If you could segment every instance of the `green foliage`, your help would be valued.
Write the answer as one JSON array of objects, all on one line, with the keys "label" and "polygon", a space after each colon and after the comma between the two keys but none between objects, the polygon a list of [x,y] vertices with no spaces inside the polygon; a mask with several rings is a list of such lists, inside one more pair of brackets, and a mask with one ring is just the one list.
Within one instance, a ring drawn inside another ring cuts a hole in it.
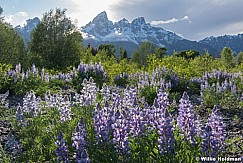
[{"label": "green foliage", "polygon": [[146,86],[147,87],[143,87],[140,93],[140,96],[145,98],[145,101],[150,105],[152,105],[154,101],[155,97],[156,99],[157,94],[157,90],[155,88]]},{"label": "green foliage", "polygon": [[221,59],[225,65],[227,69],[231,68],[235,66],[235,60],[233,51],[228,47],[223,47],[225,48],[221,51],[220,56],[221,54]]},{"label": "green foliage", "polygon": [[26,58],[25,48],[23,39],[19,36],[15,30],[8,24],[4,23],[0,21],[0,63],[3,63],[15,65],[19,63],[24,63]]},{"label": "green foliage", "polygon": [[107,57],[115,57],[116,50],[114,45],[112,44],[101,44],[98,48],[99,51],[104,50],[106,53]]},{"label": "green foliage", "polygon": [[239,52],[236,58],[237,64],[239,65],[243,63],[243,52]]},{"label": "green foliage", "polygon": [[155,48],[154,54],[155,52],[156,57],[160,59],[164,57],[166,54],[167,49],[164,47],[157,47],[159,48]]},{"label": "green foliage", "polygon": [[186,59],[193,59],[198,56],[200,56],[200,53],[198,51],[194,50],[184,50],[186,51],[176,52],[174,55],[177,57],[182,57]]},{"label": "green foliage", "polygon": [[3,12],[3,9],[0,5],[0,23],[3,19],[3,17],[1,17],[1,16]]},{"label": "green foliage", "polygon": [[127,51],[125,50],[121,47],[119,49],[119,54],[118,59],[119,61],[123,59],[127,59],[128,57]]},{"label": "green foliage", "polygon": [[30,55],[29,55],[31,63],[35,63],[36,59],[38,59],[40,63],[36,66],[43,66],[47,68],[52,69],[50,68],[62,69],[69,66],[78,64],[80,60],[80,54],[82,47],[81,40],[82,42],[82,36],[75,25],[71,21],[70,19],[66,17],[66,10],[56,9],[55,11],[51,10],[43,15],[41,22],[37,26],[33,32],[31,38],[29,46],[30,48]]},{"label": "green foliage", "polygon": [[140,66],[147,66],[147,62],[146,62],[149,55],[149,54],[153,54],[155,50],[155,45],[153,43],[149,42],[145,42],[141,43],[138,49],[133,52],[132,57],[132,62],[136,63]]},{"label": "green foliage", "polygon": [[2,146],[0,142],[0,162],[3,163],[12,163],[13,162],[10,157],[6,152]]}]

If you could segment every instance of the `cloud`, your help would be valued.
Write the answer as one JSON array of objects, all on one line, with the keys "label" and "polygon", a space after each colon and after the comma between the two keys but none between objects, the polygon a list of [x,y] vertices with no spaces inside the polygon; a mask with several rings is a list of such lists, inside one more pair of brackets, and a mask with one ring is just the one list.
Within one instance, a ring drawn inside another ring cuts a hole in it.
[{"label": "cloud", "polygon": [[26,19],[28,16],[29,15],[25,12],[17,12],[17,13],[10,15],[6,15],[4,18],[4,20],[8,23],[9,23],[14,26],[19,25],[20,25],[24,24]]},{"label": "cloud", "polygon": [[[202,0],[198,1],[192,0],[153,0],[153,2],[150,0],[142,0],[144,1],[132,0],[127,1],[123,0],[120,0],[120,3],[112,5],[111,10],[113,15],[116,19],[127,18],[130,22],[135,18],[142,16],[149,22],[153,25],[159,26],[167,30],[182,34],[185,38],[193,40],[199,40],[204,38],[210,35],[206,34],[219,35],[223,35],[237,32],[241,33],[243,29],[238,27],[234,24],[238,24],[242,21],[243,9],[242,11],[243,1],[241,0]],[[181,17],[182,15],[186,15],[182,18]],[[233,29],[228,27],[235,27]]]},{"label": "cloud", "polygon": [[191,23],[191,22],[188,16],[184,16],[184,17],[180,19],[174,18],[167,20],[152,21],[150,23],[151,25],[155,25],[155,26],[159,25],[168,24],[174,23],[180,21],[187,21]]}]

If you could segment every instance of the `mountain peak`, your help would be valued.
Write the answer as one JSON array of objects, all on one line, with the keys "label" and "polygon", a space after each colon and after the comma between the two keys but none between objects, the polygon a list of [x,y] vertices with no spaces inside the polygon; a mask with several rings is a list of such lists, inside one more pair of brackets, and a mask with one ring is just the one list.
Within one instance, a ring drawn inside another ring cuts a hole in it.
[{"label": "mountain peak", "polygon": [[108,21],[107,13],[104,11],[100,13],[93,19],[93,22],[104,22]]},{"label": "mountain peak", "polygon": [[139,17],[137,18],[132,21],[132,24],[146,24],[145,18],[143,17]]}]

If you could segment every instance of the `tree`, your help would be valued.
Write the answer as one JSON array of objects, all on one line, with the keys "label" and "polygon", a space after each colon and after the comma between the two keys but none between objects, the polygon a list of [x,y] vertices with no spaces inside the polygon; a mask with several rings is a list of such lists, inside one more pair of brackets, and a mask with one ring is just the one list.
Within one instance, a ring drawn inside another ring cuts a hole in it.
[{"label": "tree", "polygon": [[160,59],[164,57],[166,54],[167,49],[164,47],[157,47],[159,48],[155,48],[155,53],[156,57]]},{"label": "tree", "polygon": [[59,7],[55,11],[51,10],[43,15],[41,22],[40,22],[32,33],[29,47],[30,53],[31,61],[39,60],[39,66],[44,66],[48,68],[64,69],[69,66],[77,65],[80,61],[80,52],[83,47],[82,44],[82,37],[81,32],[77,29],[76,25],[72,23],[70,19],[66,17],[66,9],[61,10]]},{"label": "tree", "polygon": [[243,52],[239,52],[236,58],[238,66],[239,65],[243,63]]},{"label": "tree", "polygon": [[141,43],[138,49],[134,51],[132,57],[132,61],[142,66],[143,65],[145,65],[146,67],[147,63],[147,59],[149,55],[154,53],[155,51],[155,45],[153,43],[149,42],[145,42]]},{"label": "tree", "polygon": [[4,20],[3,19],[3,17],[1,17],[1,16],[3,12],[3,9],[0,5],[0,21]]},{"label": "tree", "polygon": [[185,51],[177,52],[174,54],[176,57],[182,57],[186,59],[193,59],[198,56],[200,56],[200,53],[198,51],[194,50],[183,50]]},{"label": "tree", "polygon": [[121,47],[119,49],[119,54],[118,59],[119,61],[123,59],[127,59],[128,57],[127,51],[125,50]]},{"label": "tree", "polygon": [[228,47],[224,47],[220,54],[221,55],[221,59],[224,63],[226,66],[226,68],[232,68],[234,66],[235,62],[234,54],[232,50]]},{"label": "tree", "polygon": [[113,57],[111,56],[115,57],[116,50],[114,45],[112,44],[102,44],[100,45],[99,45],[98,49],[99,51],[104,50],[106,53],[108,57]]},{"label": "tree", "polygon": [[0,63],[4,63],[11,64],[14,66],[19,63],[24,64],[26,56],[25,53],[25,49],[24,42],[23,38],[18,35],[16,31],[12,28],[12,26],[8,24],[1,21],[0,22]]}]

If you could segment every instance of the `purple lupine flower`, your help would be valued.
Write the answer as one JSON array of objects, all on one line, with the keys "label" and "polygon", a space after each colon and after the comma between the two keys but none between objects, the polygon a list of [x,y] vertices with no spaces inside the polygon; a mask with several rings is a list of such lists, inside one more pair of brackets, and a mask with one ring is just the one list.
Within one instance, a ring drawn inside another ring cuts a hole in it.
[{"label": "purple lupine flower", "polygon": [[209,154],[213,157],[217,157],[220,151],[222,151],[224,148],[224,143],[226,135],[225,132],[226,132],[222,117],[219,115],[218,114],[218,110],[217,106],[214,106],[213,110],[208,120],[208,124],[206,128],[205,128],[206,130],[204,136],[204,140],[202,144],[203,148],[203,151]]},{"label": "purple lupine flower", "polygon": [[83,87],[81,91],[81,95],[77,94],[75,95],[76,103],[77,104],[81,105],[82,106],[89,106],[93,104],[94,104],[97,93],[97,89],[96,84],[92,78],[90,78],[88,82],[87,79],[84,79],[82,85]]},{"label": "purple lupine flower", "polygon": [[90,161],[88,154],[86,150],[86,129],[84,123],[82,118],[76,127],[75,131],[72,135],[73,144],[72,145],[76,150],[74,157],[77,163],[89,163]]},{"label": "purple lupine flower", "polygon": [[0,106],[4,106],[6,108],[10,107],[9,106],[9,101],[7,99],[9,95],[9,89],[6,93],[2,94],[0,94]]},{"label": "purple lupine flower", "polygon": [[[93,120],[94,118],[94,128],[96,135],[96,136],[98,143],[107,142],[109,141],[109,133],[110,133],[108,124],[109,116],[108,110],[104,108],[104,110],[99,103],[98,103],[95,110],[95,114]],[[108,105],[107,101],[106,104],[107,105]],[[105,106],[108,107],[110,106]]]},{"label": "purple lupine flower", "polygon": [[113,131],[114,129],[113,136],[113,141],[115,145],[115,147],[118,153],[122,155],[126,155],[130,153],[129,141],[128,136],[129,136],[128,127],[128,123],[126,119],[120,114],[116,121],[113,125]]},{"label": "purple lupine flower", "polygon": [[20,153],[21,155],[22,149],[22,147],[20,142],[16,140],[15,136],[13,134],[9,133],[7,137],[7,141],[5,145],[6,146],[6,150],[13,158],[14,160]]},{"label": "purple lupine flower", "polygon": [[173,133],[174,129],[173,124],[173,120],[171,116],[168,111],[168,109],[164,109],[163,114],[160,118],[159,117],[157,129],[159,137],[158,140],[158,148],[160,153],[163,154],[163,155],[168,153],[173,152],[175,144],[174,134]]},{"label": "purple lupine flower", "polygon": [[24,122],[24,117],[22,108],[19,103],[18,106],[17,105],[15,116],[18,123],[23,124]]},{"label": "purple lupine flower", "polygon": [[38,76],[38,68],[36,68],[35,64],[32,64],[31,71],[34,76]]},{"label": "purple lupine flower", "polygon": [[57,149],[55,151],[57,158],[58,163],[62,163],[61,162],[65,163],[69,163],[70,161],[70,159],[68,155],[68,151],[67,147],[68,148],[65,143],[65,140],[63,138],[63,134],[64,133],[60,132],[57,137],[55,144],[57,147]]},{"label": "purple lupine flower", "polygon": [[162,88],[160,89],[159,90],[157,94],[157,102],[160,108],[161,109],[162,109],[161,113],[162,111],[163,113],[163,109],[167,109],[169,104],[168,93],[163,90],[165,89]]},{"label": "purple lupine flower", "polygon": [[237,88],[235,83],[233,83],[231,87],[231,91],[235,94],[236,97],[237,95]]},{"label": "purple lupine flower", "polygon": [[189,97],[186,92],[184,92],[182,98],[180,99],[179,110],[179,114],[177,118],[177,125],[182,132],[186,140],[189,140],[193,145],[195,142],[196,129],[195,120],[195,116],[194,112],[193,107],[189,99]]},{"label": "purple lupine flower", "polygon": [[106,101],[110,100],[111,96],[111,93],[109,92],[111,92],[109,88],[106,83],[103,83],[102,89],[100,91],[104,101]]},{"label": "purple lupine flower", "polygon": [[30,92],[26,94],[26,95],[23,99],[23,112],[31,113],[32,114],[36,117],[37,115],[38,110],[39,112],[39,101],[40,99],[36,97],[35,93],[34,91],[30,91]]},{"label": "purple lupine flower", "polygon": [[60,116],[61,122],[64,122],[68,120],[71,120],[71,118],[70,114],[71,110],[70,105],[71,105],[69,97],[68,97],[66,94],[60,103],[58,107],[58,109],[60,112],[61,118]]},{"label": "purple lupine flower", "polygon": [[146,126],[147,120],[145,116],[143,116],[144,112],[139,107],[137,103],[137,99],[135,98],[133,103],[134,103],[132,108],[127,108],[128,110],[129,117],[128,115],[127,119],[129,122],[130,132],[129,130],[131,137],[139,136],[141,136],[143,135],[145,130],[146,130]]}]

